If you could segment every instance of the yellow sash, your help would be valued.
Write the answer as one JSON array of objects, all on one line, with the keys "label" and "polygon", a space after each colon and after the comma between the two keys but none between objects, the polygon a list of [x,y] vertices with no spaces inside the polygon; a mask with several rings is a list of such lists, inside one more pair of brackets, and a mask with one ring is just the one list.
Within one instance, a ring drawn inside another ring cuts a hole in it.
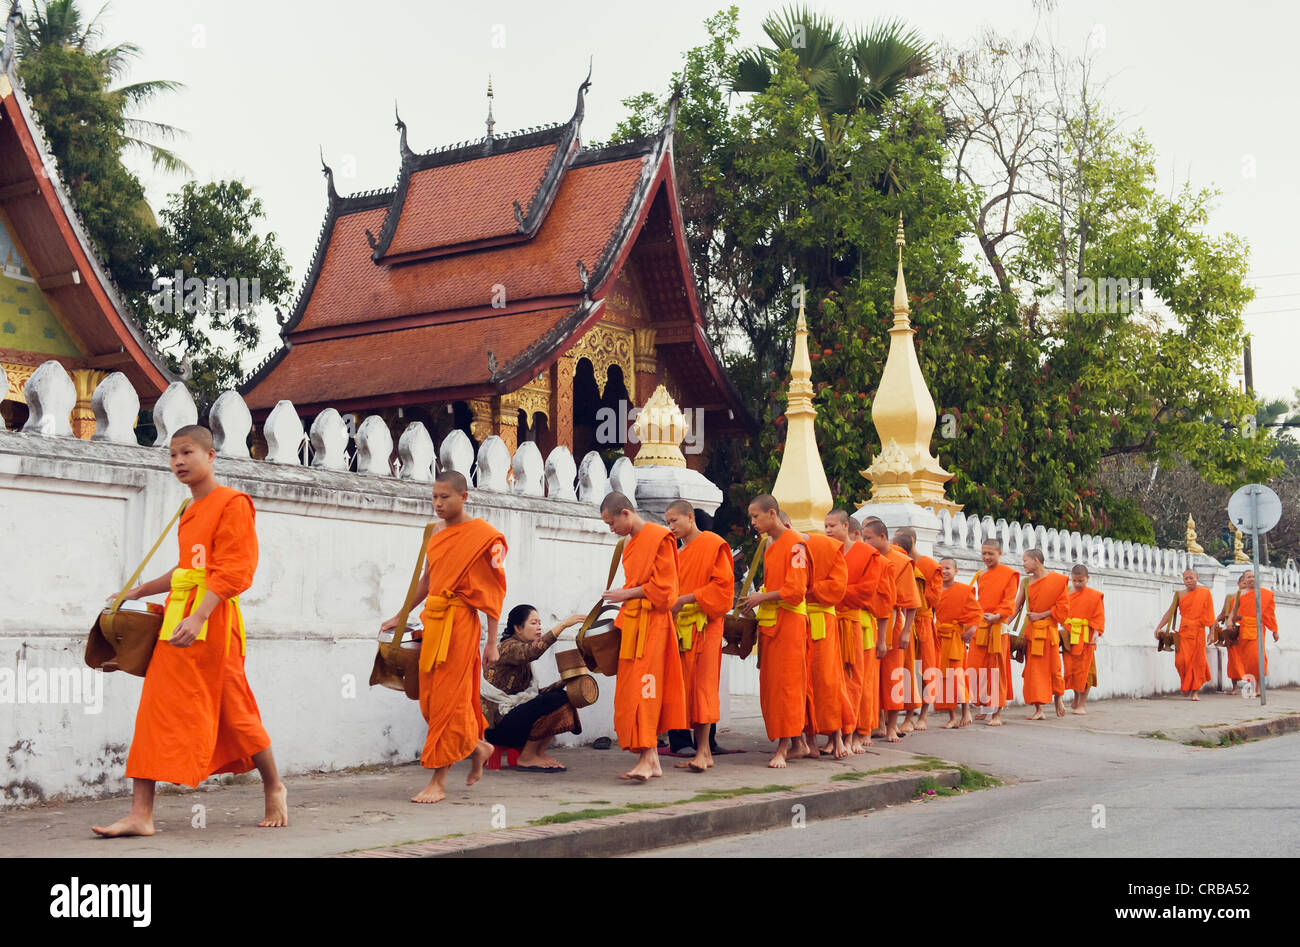
[{"label": "yellow sash", "polygon": [[774,627],[777,621],[777,613],[778,607],[805,616],[809,613],[804,600],[795,605],[791,605],[782,600],[777,600],[760,603],[755,612],[759,627]]},{"label": "yellow sash", "polygon": [[962,660],[965,656],[965,646],[961,636],[962,626],[957,622],[944,622],[938,624],[936,630],[942,642],[942,660]]},{"label": "yellow sash", "polygon": [[620,617],[622,633],[620,643],[620,660],[638,658],[644,655],[648,623],[653,609],[649,599],[638,598],[624,601]]},{"label": "yellow sash", "polygon": [[999,621],[991,624],[981,618],[975,636],[974,643],[982,647],[986,647],[988,654],[1001,654],[1002,650],[1004,622]]},{"label": "yellow sash", "polygon": [[828,606],[815,603],[805,602],[805,613],[809,616],[812,640],[817,641],[825,639],[827,620],[835,621],[836,615],[834,606]]},{"label": "yellow sash", "polygon": [[1081,642],[1086,645],[1091,641],[1089,620],[1082,618],[1070,618],[1065,621],[1069,625],[1070,631],[1070,635],[1069,642],[1072,647]]},{"label": "yellow sash", "polygon": [[875,649],[878,624],[875,616],[865,609],[860,609],[860,621],[862,632],[862,643],[864,651]]},{"label": "yellow sash", "polygon": [[[190,592],[194,591],[193,602],[199,605],[207,592],[205,569],[181,569],[173,570],[171,578],[171,593],[168,597],[159,641],[171,641],[174,630],[188,614],[186,607]],[[236,626],[241,644],[241,655],[246,655],[246,645],[244,624],[239,605],[239,595],[228,600],[226,653],[229,653],[229,633],[232,625]],[[209,622],[205,620],[197,637],[198,641],[205,641]]]},{"label": "yellow sash", "polygon": [[447,659],[456,609],[461,609],[469,607],[451,591],[446,589],[439,594],[431,594],[427,600],[422,616],[424,623],[424,637],[421,645],[419,665],[420,672],[428,672],[443,664]]},{"label": "yellow sash", "polygon": [[1042,656],[1049,639],[1052,640],[1052,645],[1054,649],[1059,646],[1059,640],[1054,633],[1058,626],[1052,619],[1048,618],[1029,622],[1030,653],[1035,656]]},{"label": "yellow sash", "polygon": [[676,617],[676,629],[679,642],[679,650],[684,652],[692,649],[694,633],[698,630],[702,631],[708,622],[708,618],[697,603],[688,603],[681,608]]}]

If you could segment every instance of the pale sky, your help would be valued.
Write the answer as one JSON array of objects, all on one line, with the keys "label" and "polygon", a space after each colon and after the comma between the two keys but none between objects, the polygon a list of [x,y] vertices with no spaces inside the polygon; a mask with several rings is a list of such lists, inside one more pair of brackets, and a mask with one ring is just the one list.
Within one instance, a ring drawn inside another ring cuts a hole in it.
[{"label": "pale sky", "polygon": [[[145,53],[130,77],[182,80],[188,88],[148,106],[146,117],[180,126],[191,134],[176,146],[201,181],[239,176],[262,198],[298,285],[308,267],[326,203],[317,150],[322,145],[342,193],[393,185],[399,165],[392,101],[397,98],[415,151],[483,136],[488,73],[492,73],[498,132],[568,119],[590,54],[595,66],[583,129],[585,140],[605,140],[625,113],[621,99],[648,89],[661,92],[684,51],[704,39],[703,21],[726,0],[581,3],[564,0],[466,3],[316,0],[114,0],[104,18],[107,42],[134,41]],[[1144,130],[1158,152],[1163,187],[1186,180],[1223,191],[1211,228],[1239,233],[1249,241],[1257,298],[1247,311],[1258,391],[1269,396],[1288,395],[1300,382],[1295,356],[1300,348],[1300,256],[1294,234],[1300,211],[1293,95],[1300,86],[1300,59],[1292,48],[1300,27],[1297,5],[1284,2],[1102,2],[1062,0],[1056,15],[1056,35],[1080,49],[1094,33],[1104,43],[1097,67],[1110,77],[1106,100]],[[876,3],[824,0],[811,6],[849,25],[898,16],[933,41],[964,44],[983,26],[1026,37],[1037,19],[1031,0],[922,0]],[[765,43],[760,26],[766,14],[784,3],[740,2],[743,44]],[[158,208],[181,181],[140,167],[152,204]],[[273,320],[267,319],[264,352],[279,343]],[[97,10],[99,0],[83,0],[84,9]]]}]

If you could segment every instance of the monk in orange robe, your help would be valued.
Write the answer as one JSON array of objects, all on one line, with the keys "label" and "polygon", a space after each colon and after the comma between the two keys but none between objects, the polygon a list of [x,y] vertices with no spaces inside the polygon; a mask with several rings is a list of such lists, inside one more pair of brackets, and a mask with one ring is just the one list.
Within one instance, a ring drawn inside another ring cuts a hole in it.
[{"label": "monk in orange robe", "polygon": [[[1180,691],[1193,700],[1199,700],[1199,691],[1210,679],[1206,652],[1207,646],[1207,631],[1215,622],[1211,590],[1200,585],[1196,571],[1190,568],[1183,571],[1184,590],[1179,594],[1176,606],[1178,610],[1178,624],[1175,642],[1175,665],[1180,677]],[[1155,635],[1158,642],[1160,633],[1173,617],[1173,606],[1156,626]]]},{"label": "monk in orange robe", "polygon": [[809,631],[805,601],[810,571],[810,558],[800,534],[782,524],[778,502],[769,494],[760,494],[749,504],[748,512],[752,526],[759,534],[768,536],[771,541],[764,553],[764,588],[747,596],[741,604],[743,609],[756,611],[759,625],[760,703],[768,738],[777,742],[777,749],[768,765],[773,768],[785,768],[794,743],[803,741],[808,685],[807,651]]},{"label": "monk in orange robe", "polygon": [[[865,746],[860,746],[857,731],[862,707],[865,661],[863,608],[869,600],[872,588],[865,584],[868,547],[862,542],[860,528],[845,509],[833,509],[825,517],[824,528],[827,536],[841,543],[846,565],[846,589],[836,612],[844,687],[843,692],[842,735],[850,753],[865,753]],[[871,646],[874,651],[874,639]]]},{"label": "monk in orange robe", "polygon": [[[938,599],[942,581],[938,562],[931,557],[921,555],[917,548],[915,530],[910,527],[901,527],[894,533],[894,544],[906,552],[913,563],[918,605],[913,629],[912,652],[908,660],[908,667],[913,668],[913,679],[920,682],[913,692],[913,698],[905,706],[900,728],[902,733],[927,729],[927,716],[934,705],[940,677],[933,612],[934,606]],[[912,710],[919,711],[914,724],[911,718]]]},{"label": "monk in orange robe", "polygon": [[[413,604],[424,601],[419,666],[419,705],[428,727],[420,765],[433,771],[429,783],[410,800],[422,804],[440,803],[446,796],[445,783],[449,767],[466,758],[471,761],[466,786],[478,783],[493,747],[483,739],[488,722],[482,713],[480,687],[483,666],[497,662],[498,624],[506,590],[504,563],[507,549],[503,534],[485,521],[465,513],[469,487],[462,473],[445,470],[436,476],[432,493],[435,514],[441,521],[428,542],[425,567],[414,594]],[[381,624],[380,635],[396,631],[398,614]],[[487,640],[480,656],[481,629],[479,611],[486,617]]]},{"label": "monk in orange robe", "polygon": [[601,503],[601,517],[614,534],[628,538],[622,554],[625,587],[604,592],[603,601],[621,605],[615,624],[621,631],[621,645],[615,692],[614,727],[621,748],[639,754],[638,762],[619,778],[642,782],[662,774],[658,751],[658,733],[687,727],[686,697],[677,635],[672,609],[679,599],[677,543],[672,533],[666,527],[644,521],[634,510],[631,500],[620,492],[610,492]]},{"label": "monk in orange robe", "polygon": [[846,564],[848,568],[848,581],[842,605],[848,609],[858,608],[857,616],[849,612],[850,632],[852,620],[856,617],[861,653],[861,682],[850,749],[855,753],[864,753],[881,721],[880,692],[880,659],[877,648],[884,649],[883,632],[892,614],[896,592],[889,563],[874,546],[864,541],[861,525],[856,518],[847,515],[847,531],[851,544],[846,546]]},{"label": "monk in orange robe", "polygon": [[885,523],[871,516],[863,522],[863,536],[887,561],[888,574],[894,583],[895,597],[891,623],[884,637],[884,654],[879,644],[877,654],[881,655],[880,676],[880,702],[886,717],[885,737],[888,742],[900,742],[904,736],[898,731],[898,712],[902,710],[915,689],[913,670],[907,663],[918,598],[912,562],[905,552],[889,543]]},{"label": "monk in orange robe", "polygon": [[133,781],[133,804],[128,816],[92,831],[106,837],[154,835],[153,809],[157,781],[195,786],[214,773],[244,773],[256,767],[263,780],[266,813],[259,827],[287,826],[287,791],[276,770],[267,733],[245,675],[245,628],[237,597],[251,586],[258,560],[253,504],[248,496],[218,482],[213,471],[215,451],[210,431],[192,424],[175,431],[169,446],[170,467],[176,478],[190,489],[192,499],[179,520],[179,564],[163,575],[127,591],[128,601],[168,592],[164,622],[143,683],[126,773]]},{"label": "monk in orange robe", "polygon": [[676,767],[701,772],[714,765],[709,738],[710,727],[721,719],[719,695],[724,616],[733,604],[735,576],[731,550],[721,536],[698,528],[693,507],[686,500],[676,500],[665,511],[666,523],[681,546],[678,552],[679,596],[672,609],[677,633],[689,722],[693,728],[696,753],[693,760],[676,762]]},{"label": "monk in orange robe", "polygon": [[1042,705],[1053,699],[1058,718],[1065,716],[1063,697],[1065,686],[1061,668],[1059,627],[1070,617],[1068,592],[1069,582],[1063,574],[1047,571],[1041,550],[1031,549],[1024,552],[1024,571],[1030,581],[1021,588],[1015,610],[1017,615],[1022,605],[1027,608],[1024,635],[1028,640],[1023,677],[1023,698],[1026,704],[1033,704],[1036,711],[1025,719],[1043,720]]},{"label": "monk in orange robe", "polygon": [[937,658],[940,669],[940,680],[935,705],[937,709],[947,710],[950,716],[943,729],[962,728],[972,723],[970,698],[965,665],[967,643],[973,639],[981,617],[980,605],[974,590],[970,585],[956,581],[957,563],[953,558],[945,558],[940,561],[941,590],[934,609],[937,639]]},{"label": "monk in orange robe", "polygon": [[[1259,593],[1264,627],[1272,633],[1275,642],[1279,640],[1279,631],[1275,608],[1274,593],[1268,589],[1257,589],[1253,570],[1242,574],[1243,591],[1239,597],[1235,613],[1239,631],[1238,640],[1231,650],[1237,652],[1237,660],[1243,675],[1241,679],[1249,683],[1254,693],[1258,694],[1261,677],[1259,665],[1259,631],[1257,625],[1255,596]],[[1265,652],[1263,674],[1267,674],[1268,668],[1267,655]]]},{"label": "monk in orange robe", "polygon": [[[1001,726],[1001,712],[1013,696],[1010,671],[1009,646],[1006,624],[1013,612],[1020,581],[1019,574],[1013,569],[1000,563],[1002,544],[1000,539],[990,537],[981,544],[981,558],[985,567],[973,579],[981,609],[981,618],[967,655],[968,683],[972,691],[971,700],[985,708],[992,708],[992,715],[986,723],[990,726]],[[981,711],[974,719],[984,719],[987,714]]]},{"label": "monk in orange robe", "polygon": [[1061,628],[1065,686],[1073,691],[1072,714],[1086,715],[1086,702],[1092,679],[1095,684],[1095,653],[1099,636],[1104,633],[1105,621],[1103,593],[1088,586],[1090,575],[1086,565],[1079,563],[1072,567],[1070,580],[1071,588],[1068,599],[1069,617]]},{"label": "monk in orange robe", "polygon": [[[823,749],[839,760],[852,754],[844,742],[842,731],[848,703],[844,679],[844,667],[836,608],[840,605],[847,586],[847,566],[840,542],[827,535],[812,534],[804,537],[812,565],[806,597],[811,645],[810,651],[809,676],[813,691],[812,715],[805,723],[805,735],[809,745],[808,756],[817,757]],[[828,736],[826,747],[818,748],[816,735]]]},{"label": "monk in orange robe", "polygon": [[[1230,630],[1236,626],[1236,619],[1237,607],[1245,588],[1245,573],[1238,577],[1236,591],[1227,597],[1215,623],[1215,629],[1221,627]],[[1227,659],[1226,673],[1231,683],[1230,692],[1235,692],[1238,682],[1244,679],[1246,673],[1241,666],[1239,651],[1234,647],[1226,647]]]}]

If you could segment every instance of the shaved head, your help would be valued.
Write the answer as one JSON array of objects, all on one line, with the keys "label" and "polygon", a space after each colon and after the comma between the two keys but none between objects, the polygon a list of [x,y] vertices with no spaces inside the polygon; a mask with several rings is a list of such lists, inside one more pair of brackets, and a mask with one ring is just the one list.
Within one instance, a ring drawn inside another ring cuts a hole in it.
[{"label": "shaved head", "polygon": [[837,508],[830,511],[827,515],[828,518],[833,518],[838,522],[847,525],[851,525],[852,518],[846,510]]},{"label": "shaved head", "polygon": [[1034,548],[1025,550],[1024,555],[1035,560],[1040,563],[1045,563],[1045,558],[1043,553],[1040,549]]},{"label": "shaved head", "polygon": [[1078,563],[1073,566],[1071,570],[1072,575],[1081,575],[1085,576],[1090,575],[1089,571],[1084,563]]},{"label": "shaved head", "polygon": [[685,517],[694,518],[694,508],[689,501],[682,499],[678,499],[669,504],[664,513],[673,513]]},{"label": "shaved head", "polygon": [[173,440],[181,438],[192,440],[203,450],[211,450],[215,449],[212,435],[209,429],[197,424],[180,427],[173,435]]},{"label": "shaved head", "polygon": [[452,470],[443,470],[436,475],[435,480],[436,483],[440,483],[447,484],[453,491],[461,493],[468,493],[468,486],[465,476],[459,472]]},{"label": "shaved head", "polygon": [[862,530],[864,535],[883,536],[887,536],[887,528],[882,520],[876,517],[868,517],[862,525]]},{"label": "shaved head", "polygon": [[994,537],[984,538],[980,546],[993,546],[1001,553],[1003,546],[1001,539]]},{"label": "shaved head", "polygon": [[764,512],[779,511],[780,509],[778,501],[771,494],[760,494],[750,501],[749,506]]},{"label": "shaved head", "polygon": [[914,534],[910,534],[905,528],[897,530],[894,535],[893,540],[904,552],[911,553],[914,546]]},{"label": "shaved head", "polygon": [[601,503],[600,510],[602,514],[609,513],[612,515],[616,515],[625,510],[630,511],[634,511],[635,507],[625,494],[614,491],[605,496]]}]

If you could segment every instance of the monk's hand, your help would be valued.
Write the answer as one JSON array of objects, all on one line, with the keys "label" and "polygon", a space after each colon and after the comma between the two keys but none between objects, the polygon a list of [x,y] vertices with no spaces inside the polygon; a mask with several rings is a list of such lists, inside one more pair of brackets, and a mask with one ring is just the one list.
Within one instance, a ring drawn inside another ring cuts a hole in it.
[{"label": "monk's hand", "polygon": [[671,609],[672,614],[677,615],[687,602],[687,595],[682,595],[676,600]]},{"label": "monk's hand", "polygon": [[196,642],[205,620],[196,615],[189,615],[184,618],[173,632],[170,642],[175,647],[187,647]]},{"label": "monk's hand", "polygon": [[394,616],[382,622],[379,631],[379,635],[389,634],[394,633],[398,623],[398,616]]},{"label": "monk's hand", "polygon": [[611,589],[604,592],[602,596],[602,601],[611,604],[620,604],[631,599],[630,589]]},{"label": "monk's hand", "polygon": [[483,658],[485,667],[490,667],[499,661],[499,649],[496,641],[490,640],[485,648]]},{"label": "monk's hand", "polygon": [[1273,636],[1276,643],[1280,640],[1278,631],[1273,631]]},{"label": "monk's hand", "polygon": [[764,593],[754,592],[749,595],[742,601],[741,606],[743,610],[750,611],[754,611],[764,600]]},{"label": "monk's hand", "polygon": [[968,629],[962,633],[962,639],[963,643],[970,643],[973,639],[975,635],[975,629]]},{"label": "monk's hand", "polygon": [[1001,616],[997,613],[984,613],[984,617],[985,621],[991,624],[1001,621]]}]

